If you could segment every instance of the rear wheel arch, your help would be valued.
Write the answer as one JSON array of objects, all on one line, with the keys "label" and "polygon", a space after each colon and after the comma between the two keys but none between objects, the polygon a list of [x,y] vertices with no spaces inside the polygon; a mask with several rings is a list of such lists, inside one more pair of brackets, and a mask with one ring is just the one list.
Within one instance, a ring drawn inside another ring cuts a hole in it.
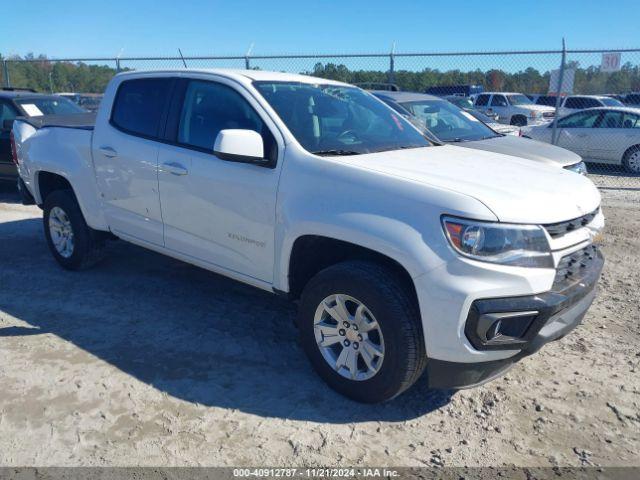
[{"label": "rear wheel arch", "polygon": [[67,178],[59,174],[43,170],[37,172],[35,177],[39,203],[41,205],[44,203],[48,195],[58,190],[67,190],[71,191],[76,199],[77,200],[75,193],[71,184]]}]

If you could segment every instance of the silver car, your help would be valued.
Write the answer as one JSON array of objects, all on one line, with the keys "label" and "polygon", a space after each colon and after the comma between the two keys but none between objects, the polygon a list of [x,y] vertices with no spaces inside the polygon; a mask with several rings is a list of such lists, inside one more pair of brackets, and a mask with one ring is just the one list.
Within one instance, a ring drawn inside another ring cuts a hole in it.
[{"label": "silver car", "polygon": [[[557,127],[557,145],[566,149],[570,150],[583,157],[586,162],[622,165],[629,173],[640,174],[640,108],[620,107],[599,107],[580,111],[559,119]],[[539,141],[551,143],[552,139],[552,125],[528,127],[523,129],[526,136]]]},{"label": "silver car", "polygon": [[580,156],[568,150],[529,139],[498,133],[473,115],[447,101],[433,95],[407,92],[372,91],[373,94],[410,120],[424,131],[426,136],[440,143],[450,143],[463,147],[489,151],[519,157],[568,169],[586,175],[586,167]]}]

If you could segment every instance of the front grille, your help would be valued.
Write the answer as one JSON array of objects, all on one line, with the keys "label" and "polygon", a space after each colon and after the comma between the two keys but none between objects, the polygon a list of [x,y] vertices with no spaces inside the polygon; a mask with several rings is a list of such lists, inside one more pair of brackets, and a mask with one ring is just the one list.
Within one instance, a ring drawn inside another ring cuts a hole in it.
[{"label": "front grille", "polygon": [[596,245],[590,245],[586,247],[563,257],[560,261],[556,269],[556,273],[553,286],[553,291],[560,291],[578,282],[587,276],[596,259],[598,254]]},{"label": "front grille", "polygon": [[555,112],[543,112],[543,114],[542,114],[544,118],[553,118],[555,116]]},{"label": "front grille", "polygon": [[572,231],[583,227],[589,224],[594,219],[597,214],[599,209],[597,209],[592,212],[574,219],[562,222],[551,224],[543,225],[546,230],[552,238],[560,237]]}]

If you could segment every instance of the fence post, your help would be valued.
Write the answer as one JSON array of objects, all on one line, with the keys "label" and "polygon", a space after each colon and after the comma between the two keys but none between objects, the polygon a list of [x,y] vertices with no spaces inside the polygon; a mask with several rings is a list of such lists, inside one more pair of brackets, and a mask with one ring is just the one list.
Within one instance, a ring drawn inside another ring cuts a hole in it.
[{"label": "fence post", "polygon": [[7,60],[3,59],[2,61],[3,65],[3,67],[4,87],[11,87],[11,85],[9,73],[8,64]]},{"label": "fence post", "polygon": [[394,41],[390,54],[390,66],[388,76],[388,83],[392,84],[395,83],[395,43]]},{"label": "fence post", "polygon": [[552,144],[555,145],[557,144],[557,131],[558,113],[561,101],[561,97],[566,59],[566,49],[565,40],[563,37],[562,42],[562,48],[560,70],[559,69],[557,92],[556,91],[555,113],[553,122],[552,133]]},{"label": "fence post", "polygon": [[120,59],[118,56],[115,60],[116,66],[116,73],[120,73],[121,71],[120,63]]},{"label": "fence post", "polygon": [[251,43],[245,55],[245,68],[246,70],[250,70],[250,56],[252,52],[254,45],[255,44]]}]

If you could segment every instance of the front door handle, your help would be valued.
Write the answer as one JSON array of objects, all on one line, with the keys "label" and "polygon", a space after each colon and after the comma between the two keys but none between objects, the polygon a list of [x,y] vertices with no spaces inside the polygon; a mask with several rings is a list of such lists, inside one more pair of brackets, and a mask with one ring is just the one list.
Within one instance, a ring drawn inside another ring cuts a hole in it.
[{"label": "front door handle", "polygon": [[582,138],[588,137],[587,136],[587,134],[577,134],[577,137]]},{"label": "front door handle", "polygon": [[179,163],[175,162],[166,162],[168,163],[163,163],[162,167],[162,171],[165,172],[170,173],[177,176],[183,176],[188,174],[188,169]]},{"label": "front door handle", "polygon": [[100,149],[99,150],[104,157],[112,158],[117,157],[117,151],[111,147],[107,146],[102,146],[98,148]]}]

